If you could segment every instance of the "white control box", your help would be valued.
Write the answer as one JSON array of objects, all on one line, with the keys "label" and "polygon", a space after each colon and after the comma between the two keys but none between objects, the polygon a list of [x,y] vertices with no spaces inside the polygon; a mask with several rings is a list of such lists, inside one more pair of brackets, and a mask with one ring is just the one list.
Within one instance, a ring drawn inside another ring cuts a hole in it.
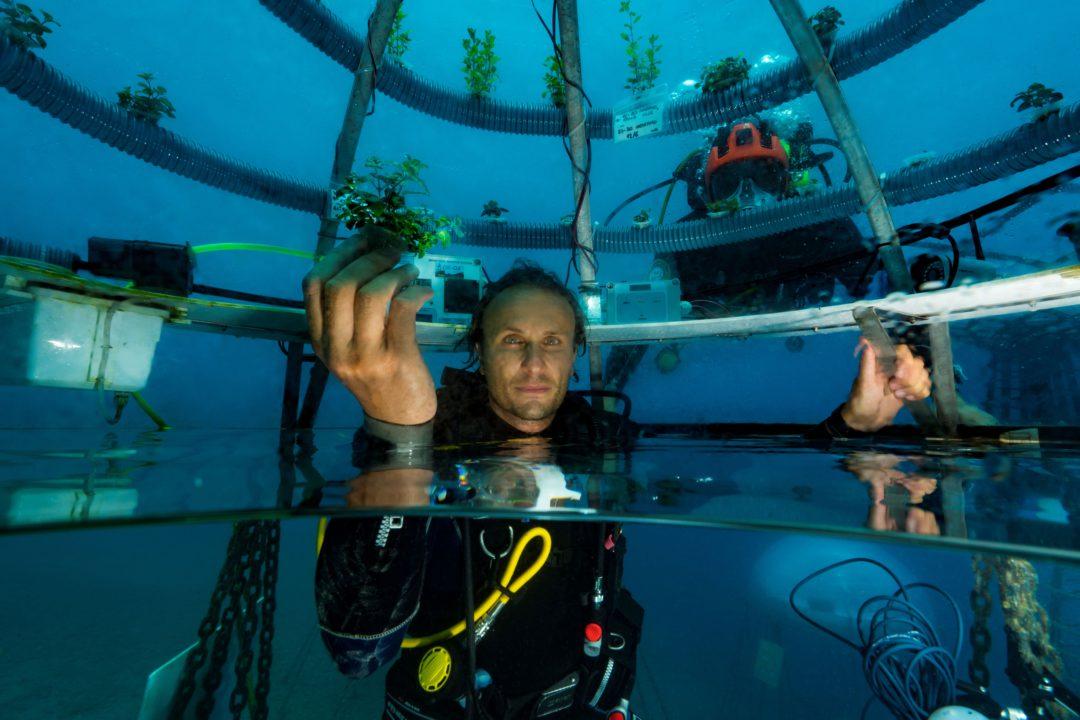
[{"label": "white control box", "polygon": [[680,303],[680,285],[677,278],[632,282],[606,283],[603,287],[602,312],[604,324],[650,323],[657,322],[674,322],[682,319],[682,309]]},{"label": "white control box", "polygon": [[420,309],[417,316],[419,320],[438,323],[468,324],[482,294],[486,281],[480,259],[428,254],[413,261],[420,272],[415,284],[430,286],[434,292],[434,297]]},{"label": "white control box", "polygon": [[56,387],[78,389],[94,389],[100,377],[104,389],[114,391],[139,391],[146,385],[163,322],[168,316],[166,311],[133,306],[118,302],[41,288],[30,289],[0,296],[0,384]]}]

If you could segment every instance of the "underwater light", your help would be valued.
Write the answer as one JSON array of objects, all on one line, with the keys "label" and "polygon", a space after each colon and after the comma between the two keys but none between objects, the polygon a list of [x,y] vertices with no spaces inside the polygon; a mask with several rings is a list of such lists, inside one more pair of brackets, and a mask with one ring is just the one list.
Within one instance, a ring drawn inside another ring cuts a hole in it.
[{"label": "underwater light", "polygon": [[780,55],[765,54],[759,59],[758,64],[774,64],[780,61]]},{"label": "underwater light", "polygon": [[693,87],[697,84],[697,80],[692,78],[682,81],[681,85],[685,87]]}]

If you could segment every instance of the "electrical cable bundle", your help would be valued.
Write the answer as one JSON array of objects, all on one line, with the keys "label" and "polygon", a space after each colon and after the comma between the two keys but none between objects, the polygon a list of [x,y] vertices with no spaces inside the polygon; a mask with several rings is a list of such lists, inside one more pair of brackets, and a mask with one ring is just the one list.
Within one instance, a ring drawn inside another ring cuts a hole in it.
[{"label": "electrical cable bundle", "polygon": [[[899,720],[925,720],[936,710],[953,702],[956,694],[958,661],[963,635],[963,622],[959,608],[949,595],[935,585],[924,583],[905,584],[884,564],[868,558],[851,558],[825,567],[809,575],[794,586],[789,596],[789,603],[795,613],[806,622],[859,652],[863,659],[864,675],[875,697]],[[857,563],[870,564],[883,570],[896,583],[897,589],[892,595],[876,595],[865,600],[859,608],[856,617],[858,644],[815,621],[797,607],[796,594],[811,580],[844,566]],[[909,591],[917,589],[928,590],[943,597],[953,609],[956,623],[956,640],[951,653],[943,644],[930,620],[912,601]]]}]

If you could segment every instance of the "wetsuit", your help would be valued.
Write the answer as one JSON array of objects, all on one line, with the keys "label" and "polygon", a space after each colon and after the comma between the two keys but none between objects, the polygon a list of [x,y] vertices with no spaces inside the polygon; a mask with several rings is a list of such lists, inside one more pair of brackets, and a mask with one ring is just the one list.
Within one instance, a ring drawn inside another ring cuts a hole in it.
[{"label": "wetsuit", "polygon": [[[485,598],[496,586],[512,539],[539,525],[551,532],[553,550],[542,570],[508,603],[476,647],[477,667],[490,673],[492,684],[479,693],[477,718],[566,718],[599,717],[631,694],[643,611],[620,584],[625,540],[614,526],[602,523],[472,520],[469,538],[463,538],[462,523],[445,518],[389,517],[333,520],[328,525],[316,572],[316,604],[324,641],[342,673],[360,678],[393,661],[387,677],[384,718],[464,718],[461,702],[465,672],[437,692],[428,692],[418,681],[418,670],[429,647],[400,651],[403,636],[422,637],[451,626],[465,617],[462,544],[471,543],[475,598]],[[490,408],[485,380],[477,374],[448,370],[438,393],[438,411],[429,431],[436,445],[529,437],[498,418]],[[570,445],[593,452],[629,448],[635,432],[631,423],[622,416],[594,409],[583,397],[570,394],[543,435],[561,446]],[[404,441],[398,428],[372,421],[357,437],[360,460],[378,458],[379,452]],[[598,620],[608,630],[599,658],[584,654],[583,632],[587,623]],[[455,640],[442,643],[463,667],[464,633]],[[527,548],[519,567],[528,567],[537,552],[534,542]],[[602,577],[603,604],[595,605],[597,578]]]}]

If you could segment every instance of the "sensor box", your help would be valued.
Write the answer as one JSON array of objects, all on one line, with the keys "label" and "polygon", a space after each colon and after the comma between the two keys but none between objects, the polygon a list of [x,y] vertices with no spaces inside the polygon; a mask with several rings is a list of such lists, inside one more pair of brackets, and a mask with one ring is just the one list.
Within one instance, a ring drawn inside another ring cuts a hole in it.
[{"label": "sensor box", "polygon": [[120,302],[41,288],[30,288],[24,291],[9,292],[0,297],[0,384],[41,386],[80,389],[94,389],[100,378],[103,389],[113,391],[139,391],[146,385],[163,322],[168,315],[164,310],[136,307]]},{"label": "sensor box", "polygon": [[649,281],[608,283],[602,286],[602,320],[604,324],[650,323],[678,321],[682,319],[682,309],[680,303],[680,285],[677,278],[651,280]]},{"label": "sensor box", "polygon": [[478,303],[486,282],[480,258],[465,258],[430,254],[413,261],[420,273],[414,284],[429,286],[434,290],[434,296],[418,311],[418,320],[437,323],[468,324]]}]

